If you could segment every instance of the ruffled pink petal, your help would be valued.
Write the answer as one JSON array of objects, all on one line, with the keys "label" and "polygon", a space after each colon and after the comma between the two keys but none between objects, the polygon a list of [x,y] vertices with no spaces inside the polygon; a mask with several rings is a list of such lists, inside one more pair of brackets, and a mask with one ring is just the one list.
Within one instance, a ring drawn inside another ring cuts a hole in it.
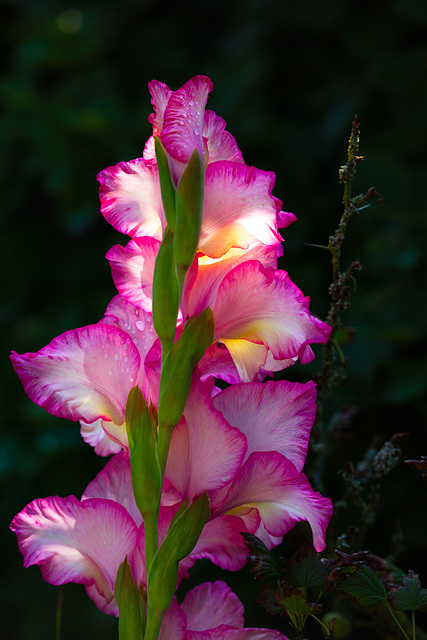
[{"label": "ruffled pink petal", "polygon": [[122,450],[123,446],[112,440],[107,434],[105,427],[108,423],[101,419],[99,419],[90,424],[80,421],[81,428],[80,429],[81,436],[86,443],[93,447],[96,454],[103,457],[117,453]]},{"label": "ruffled pink petal", "polygon": [[151,101],[154,111],[148,118],[148,120],[153,126],[153,135],[159,135],[163,127],[163,117],[169,98],[172,94],[172,92],[167,85],[157,80],[154,80],[148,83],[149,91],[151,95]]},{"label": "ruffled pink petal", "polygon": [[[131,558],[138,544],[139,534],[134,521],[122,506],[110,500],[88,499],[81,503],[73,496],[66,498],[54,497],[33,501],[12,520],[11,528],[17,535],[19,548],[24,557],[24,566],[39,565],[45,580],[56,585],[74,582],[96,587],[88,592],[91,597],[97,594],[96,605],[103,611],[117,614],[117,609],[112,602],[113,598],[114,584],[118,568],[126,555]],[[135,579],[139,580],[140,576],[134,575]]]},{"label": "ruffled pink petal", "polygon": [[183,314],[186,319],[197,315],[207,307],[212,305],[222,281],[229,271],[238,265],[249,260],[256,260],[266,267],[277,268],[278,246],[268,246],[258,243],[254,243],[248,249],[232,248],[223,256],[219,259],[210,258],[202,254],[198,254],[190,267],[186,277],[181,305]]},{"label": "ruffled pink petal", "polygon": [[213,398],[213,404],[233,427],[237,427],[246,436],[248,445],[246,459],[253,451],[277,451],[288,458],[294,464],[298,471],[302,471],[306,456],[310,432],[314,421],[316,409],[316,396],[315,385],[311,381],[305,384],[282,381],[269,381],[265,383],[254,382],[234,385],[222,391]]},{"label": "ruffled pink petal", "polygon": [[187,640],[186,630],[187,624],[185,615],[181,608],[176,601],[175,598],[163,617],[159,634],[159,640]]},{"label": "ruffled pink petal", "polygon": [[171,157],[181,163],[187,163],[195,148],[203,160],[204,156],[203,135],[204,111],[208,96],[213,87],[211,80],[205,76],[199,75],[186,82],[181,88],[170,95],[163,116],[163,125],[161,133],[161,138],[164,148]]},{"label": "ruffled pink petal", "polygon": [[227,584],[221,581],[217,581],[213,583],[205,583],[198,586],[187,593],[181,607],[187,618],[187,629],[193,631],[202,631],[214,629],[222,624],[239,629],[244,627],[244,620],[243,616],[244,610],[243,605]]},{"label": "ruffled pink petal", "polygon": [[133,490],[130,463],[128,453],[122,451],[110,459],[105,466],[89,484],[82,495],[82,502],[92,498],[98,498],[111,500],[123,506],[139,528],[142,523],[142,516],[135,502]]},{"label": "ruffled pink petal", "polygon": [[[309,314],[309,298],[305,298],[302,293],[292,282],[285,271],[265,269],[256,261],[249,261],[238,265],[223,278],[216,300],[212,303],[215,319],[215,340],[245,340],[258,344],[263,344],[272,352],[274,359],[279,360],[298,357],[302,363],[309,362],[314,356],[309,344],[327,341],[331,330],[330,326]],[[240,364],[232,354],[238,368]]]},{"label": "ruffled pink petal", "polygon": [[[297,220],[296,216],[292,213],[291,212],[279,211],[278,214],[278,227],[283,228],[285,228]],[[281,207],[281,203],[280,202],[280,206],[279,209]]]},{"label": "ruffled pink petal", "polygon": [[11,360],[28,396],[37,404],[46,409],[49,413],[75,421],[82,420],[89,423],[101,418],[112,421],[118,425],[123,423],[126,403],[129,390],[134,386],[140,365],[140,357],[128,334],[118,328],[104,324],[96,324],[69,331],[56,338],[38,352],[19,355],[12,351]]},{"label": "ruffled pink petal", "polygon": [[232,385],[240,382],[241,378],[232,358],[225,345],[219,344],[213,344],[208,348],[198,366],[200,370],[201,379],[204,380],[210,377],[215,377],[225,381]]},{"label": "ruffled pink petal", "polygon": [[199,248],[204,253],[213,258],[218,258],[227,253],[231,247],[239,247],[245,249],[253,242],[259,242],[266,245],[279,245],[282,239],[277,229],[277,217],[276,204],[271,194],[275,179],[274,173],[264,171],[238,163],[227,161],[220,161],[207,166],[205,178],[205,194],[202,225]]},{"label": "ruffled pink petal", "polygon": [[227,512],[240,515],[240,508],[244,505],[257,508],[266,531],[274,536],[281,536],[291,529],[297,521],[307,520],[312,528],[314,549],[321,552],[325,547],[325,539],[326,529],[332,514],[332,504],[330,500],[313,491],[304,475],[299,473],[291,462],[277,452],[252,453],[234,480],[229,486],[211,495],[211,506],[213,515]]},{"label": "ruffled pink petal", "polygon": [[207,140],[208,164],[219,161],[226,160],[234,162],[243,162],[243,158],[235,140],[231,134],[225,130],[226,122],[214,112],[210,110],[206,110],[204,115],[203,138]]},{"label": "ruffled pink petal", "polygon": [[98,174],[97,178],[100,183],[99,193],[101,204],[101,213],[112,226],[119,231],[131,236],[150,236],[161,239],[165,223],[157,166],[153,164],[146,165],[143,159],[139,158],[128,162],[122,162],[114,166],[106,168]]},{"label": "ruffled pink petal", "polygon": [[160,244],[160,241],[150,237],[142,237],[131,240],[126,247],[115,245],[107,252],[106,257],[110,264],[113,279],[119,294],[134,305],[148,312],[152,312],[152,290],[155,262]]},{"label": "ruffled pink petal", "polygon": [[166,476],[173,486],[180,491],[183,499],[191,499],[203,493],[226,485],[234,476],[240,467],[246,451],[246,439],[240,431],[231,427],[224,419],[221,413],[214,408],[211,398],[213,381],[202,383],[197,379],[197,372],[193,377],[193,381],[184,412],[184,418],[173,431],[166,471]]},{"label": "ruffled pink petal", "polygon": [[104,317],[100,322],[104,324],[112,325],[124,330],[130,337],[140,356],[143,366],[140,367],[136,380],[132,386],[137,384],[141,390],[147,403],[155,400],[158,396],[157,386],[159,382],[160,371],[154,371],[156,362],[161,358],[157,335],[154,329],[151,313],[142,310],[129,302],[121,296],[115,296],[108,306]]},{"label": "ruffled pink petal", "polygon": [[239,381],[249,382],[255,379],[258,375],[259,370],[264,369],[268,352],[267,347],[262,344],[258,344],[244,339],[236,339],[228,340],[223,338],[221,342],[228,350],[234,362],[239,375]]},{"label": "ruffled pink petal", "polygon": [[[247,550],[242,537],[241,533],[247,531],[251,533],[255,531],[260,522],[259,515],[256,509],[251,509],[245,516],[245,518],[236,516],[224,515],[209,521],[204,527],[200,537],[195,547],[191,553],[191,559],[198,559],[205,558],[225,570],[233,571],[241,569],[246,564]],[[246,524],[246,518],[248,522],[248,527]]]},{"label": "ruffled pink petal", "polygon": [[[268,533],[267,532],[262,522],[260,522],[258,529],[253,534],[260,539],[266,546],[270,550],[278,546],[283,540],[283,536],[274,536]],[[242,518],[245,520],[245,517]]]}]

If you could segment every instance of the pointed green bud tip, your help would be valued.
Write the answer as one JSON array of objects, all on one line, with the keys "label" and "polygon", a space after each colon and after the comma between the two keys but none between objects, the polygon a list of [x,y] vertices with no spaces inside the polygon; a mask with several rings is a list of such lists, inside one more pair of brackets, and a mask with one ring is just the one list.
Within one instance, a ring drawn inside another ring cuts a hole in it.
[{"label": "pointed green bud tip", "polygon": [[198,247],[202,223],[204,194],[204,165],[196,148],[194,150],[178,184],[176,202],[176,217],[174,237],[174,254],[176,264],[188,269],[194,259]]},{"label": "pointed green bud tip", "polygon": [[159,138],[156,135],[154,138],[156,155],[163,206],[167,223],[173,233],[175,229],[176,211],[176,190],[171,177],[168,161],[167,154]]},{"label": "pointed green bud tip", "polygon": [[145,616],[145,602],[143,598],[143,592],[136,587],[131,568],[126,556],[118,570],[114,587],[114,596],[119,608],[119,634],[120,640],[143,640],[143,627]]}]

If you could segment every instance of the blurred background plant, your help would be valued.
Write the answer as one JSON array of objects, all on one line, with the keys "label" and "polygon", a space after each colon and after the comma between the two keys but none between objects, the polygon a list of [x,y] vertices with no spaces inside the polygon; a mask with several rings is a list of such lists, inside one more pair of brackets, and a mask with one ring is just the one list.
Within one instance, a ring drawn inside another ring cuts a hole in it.
[{"label": "blurred background plant", "polygon": [[[341,256],[344,267],[356,258],[363,264],[340,335],[340,348],[347,359],[346,378],[325,402],[323,420],[329,425],[330,445],[323,449],[323,471],[319,475],[316,445],[308,460],[306,472],[336,504],[336,514],[329,530],[329,552],[346,546],[372,503],[375,514],[360,543],[369,552],[419,574],[423,585],[427,582],[426,542],[427,484],[420,471],[402,461],[426,456],[426,336],[427,118],[427,5],[420,0],[383,0],[359,3],[273,0],[218,0],[214,4],[187,2],[168,6],[151,0],[88,0],[77,5],[54,0],[3,0],[0,6],[1,57],[0,98],[2,229],[0,240],[2,267],[1,335],[2,417],[0,454],[2,575],[1,583],[2,633],[9,640],[43,639],[54,636],[58,589],[42,581],[38,568],[23,569],[15,538],[6,528],[15,513],[37,496],[80,494],[104,463],[80,438],[78,425],[51,417],[28,400],[8,361],[9,351],[36,351],[64,330],[98,321],[115,292],[104,253],[122,238],[100,216],[95,174],[107,166],[139,156],[150,133],[148,81],[156,77],[175,90],[196,73],[208,74],[216,85],[207,106],[225,118],[248,163],[277,174],[274,193],[299,220],[285,231],[285,252],[280,264],[310,299],[312,312],[325,318],[329,309],[330,255],[313,245],[326,245],[342,214],[342,187],[338,181],[338,168],[346,162],[346,144],[355,112],[360,116],[362,162],[352,187],[355,195],[375,186],[385,199],[383,207],[376,202],[351,220]],[[63,587],[62,639],[117,638],[117,621],[97,611],[79,584]],[[202,580],[225,578],[247,606],[247,626],[276,626],[289,635],[289,626],[253,605],[259,589],[248,569],[228,575],[201,561],[193,570],[188,586]],[[302,524],[287,536],[277,554],[289,558],[298,551],[307,532]],[[372,474],[373,463],[380,465],[380,451],[390,442],[402,452],[391,456],[396,462],[386,475]],[[312,365],[285,370],[286,378],[304,381],[321,372],[321,347]],[[370,637],[387,637],[372,628]],[[393,441],[395,433],[409,435]]]}]

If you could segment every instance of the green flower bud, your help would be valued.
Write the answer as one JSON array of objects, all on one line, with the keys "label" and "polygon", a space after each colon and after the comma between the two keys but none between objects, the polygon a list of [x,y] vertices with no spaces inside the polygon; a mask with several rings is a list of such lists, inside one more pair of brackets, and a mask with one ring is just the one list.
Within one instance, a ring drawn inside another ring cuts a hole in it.
[{"label": "green flower bud", "polygon": [[131,568],[126,557],[119,567],[116,578],[114,588],[114,596],[119,608],[119,636],[120,640],[143,640],[144,636],[146,603],[144,595],[141,589],[138,590],[135,584]]},{"label": "green flower bud", "polygon": [[155,513],[159,504],[162,485],[161,473],[156,450],[157,417],[153,408],[148,408],[140,389],[136,386],[129,392],[126,408],[126,426],[128,437],[132,478],[133,489],[136,503],[143,516],[147,513]]}]

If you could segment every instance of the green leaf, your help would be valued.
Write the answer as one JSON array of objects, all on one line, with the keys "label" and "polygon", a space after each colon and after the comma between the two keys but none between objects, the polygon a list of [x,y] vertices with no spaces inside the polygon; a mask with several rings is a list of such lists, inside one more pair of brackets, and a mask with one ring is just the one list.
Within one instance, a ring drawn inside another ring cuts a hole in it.
[{"label": "green leaf", "polygon": [[195,148],[178,184],[176,203],[176,217],[174,237],[174,255],[177,268],[178,279],[182,288],[186,272],[194,259],[199,242],[202,222],[204,194],[204,164]]},{"label": "green leaf", "polygon": [[167,427],[172,428],[178,424],[183,412],[190,388],[193,371],[209,346],[213,343],[214,331],[214,318],[212,310],[208,307],[198,316],[186,322],[183,332],[166,356],[162,366],[158,409],[159,429]]},{"label": "green leaf", "polygon": [[383,585],[375,573],[366,565],[361,565],[356,571],[350,574],[340,588],[358,601],[361,606],[369,606],[386,599],[387,594]]},{"label": "green leaf", "polygon": [[301,593],[294,593],[291,595],[281,598],[280,603],[294,626],[299,632],[303,631],[307,619],[310,615],[319,613],[319,605],[307,603],[306,599]]},{"label": "green leaf", "polygon": [[144,636],[145,620],[145,600],[142,590],[138,590],[135,584],[131,568],[126,557],[119,567],[116,578],[114,588],[114,596],[119,608],[119,640],[143,640]]},{"label": "green leaf", "polygon": [[182,508],[179,515],[172,521],[167,534],[159,548],[150,568],[148,578],[148,606],[158,612],[165,612],[170,605],[175,593],[178,574],[178,562],[190,554],[197,542],[210,514],[210,506],[207,494],[202,494],[195,502]]},{"label": "green leaf", "polygon": [[180,294],[179,285],[176,273],[176,268],[173,251],[174,236],[170,229],[166,227],[163,238],[156,258],[153,279],[153,309],[152,314],[154,327],[157,334],[163,344],[173,343],[175,335],[177,317],[179,309],[180,299]]},{"label": "green leaf", "polygon": [[155,513],[160,502],[162,483],[161,473],[156,450],[157,419],[154,410],[148,408],[140,389],[136,386],[129,393],[126,406],[126,426],[128,437],[133,489],[136,503],[143,516],[147,513]]},{"label": "green leaf", "polygon": [[306,589],[311,588],[318,588],[323,587],[329,574],[329,569],[316,554],[311,553],[300,561],[293,564],[287,576],[287,580],[293,585]]},{"label": "green leaf", "polygon": [[175,223],[176,215],[175,211],[176,203],[176,190],[172,180],[168,163],[167,155],[162,144],[157,136],[154,137],[156,155],[161,191],[163,206],[168,227],[174,234],[175,228]]},{"label": "green leaf", "polygon": [[394,609],[402,611],[427,611],[427,590],[422,588],[420,583],[419,576],[412,571],[409,571],[407,576],[403,577],[403,585],[391,594],[391,603]]},{"label": "green leaf", "polygon": [[273,555],[261,540],[253,534],[245,532],[241,534],[249,551],[249,554],[247,560],[251,567],[251,571],[255,574],[255,578],[263,582],[274,583],[280,581],[280,572]]}]

